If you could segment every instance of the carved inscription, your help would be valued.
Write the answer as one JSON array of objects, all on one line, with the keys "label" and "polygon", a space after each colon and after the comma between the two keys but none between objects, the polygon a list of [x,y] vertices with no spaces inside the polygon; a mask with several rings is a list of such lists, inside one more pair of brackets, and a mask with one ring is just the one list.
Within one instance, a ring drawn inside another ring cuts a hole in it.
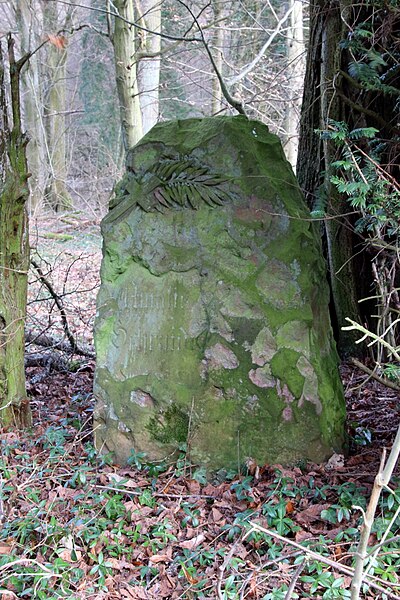
[{"label": "carved inscription", "polygon": [[185,333],[172,333],[165,335],[160,335],[137,330],[133,336],[129,339],[129,353],[136,353],[169,352],[173,351],[192,350],[196,348],[196,339],[188,337]]},{"label": "carved inscription", "polygon": [[123,288],[119,296],[119,307],[122,309],[127,308],[141,310],[148,310],[157,309],[161,310],[166,309],[184,309],[186,302],[186,300],[183,294],[178,291],[178,286],[175,286],[165,294],[161,294],[139,289],[135,284],[134,286]]},{"label": "carved inscription", "polygon": [[[120,349],[123,347],[129,356],[137,354],[164,353],[194,350],[197,346],[196,338],[190,337],[187,332],[188,327],[186,322],[189,316],[186,311],[189,303],[185,295],[183,286],[177,282],[167,289],[157,289],[150,291],[134,284],[127,285],[119,292],[118,303],[120,314],[118,321],[114,327],[114,338],[112,342],[115,347]],[[168,333],[162,333],[167,329]]]}]

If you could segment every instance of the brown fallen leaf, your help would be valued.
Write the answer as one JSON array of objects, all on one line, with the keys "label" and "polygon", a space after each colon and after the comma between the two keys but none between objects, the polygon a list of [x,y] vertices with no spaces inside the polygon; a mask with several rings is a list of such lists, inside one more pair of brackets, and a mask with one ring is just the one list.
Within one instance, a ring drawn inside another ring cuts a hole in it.
[{"label": "brown fallen leaf", "polygon": [[193,585],[197,584],[199,581],[199,579],[192,576],[183,564],[182,565],[182,570],[185,576],[185,577],[190,584]]},{"label": "brown fallen leaf", "polygon": [[67,41],[66,37],[62,35],[48,34],[47,37],[48,41],[59,50],[65,49],[67,45]]},{"label": "brown fallen leaf", "polygon": [[309,532],[302,530],[299,531],[297,531],[295,535],[295,541],[299,543],[305,540],[310,539],[314,536]]},{"label": "brown fallen leaf", "polygon": [[294,512],[295,508],[294,502],[292,500],[288,500],[286,504],[286,514],[291,514]]},{"label": "brown fallen leaf", "polygon": [[205,539],[205,535],[201,532],[200,534],[190,539],[184,541],[180,543],[180,547],[191,550],[195,548],[202,543]]},{"label": "brown fallen leaf", "polygon": [[213,507],[211,511],[211,515],[214,522],[217,523],[222,520],[223,520],[224,516],[217,508]]},{"label": "brown fallen leaf", "polygon": [[60,551],[59,550],[58,555],[59,557],[69,563],[74,563],[82,559],[82,552],[78,550],[72,551],[74,550],[68,549],[64,549]]},{"label": "brown fallen leaf", "polygon": [[306,509],[298,513],[296,517],[297,522],[303,525],[308,525],[316,521],[321,520],[321,514],[323,510],[329,509],[331,505],[328,503],[321,504],[315,504],[310,506]]},{"label": "brown fallen leaf", "polygon": [[121,589],[121,595],[125,598],[135,600],[149,600],[149,597],[147,593],[145,588],[141,586],[135,586],[127,588]]},{"label": "brown fallen leaf", "polygon": [[157,563],[170,561],[170,557],[166,554],[160,554],[158,555],[154,555],[149,557],[149,561],[156,564]]}]

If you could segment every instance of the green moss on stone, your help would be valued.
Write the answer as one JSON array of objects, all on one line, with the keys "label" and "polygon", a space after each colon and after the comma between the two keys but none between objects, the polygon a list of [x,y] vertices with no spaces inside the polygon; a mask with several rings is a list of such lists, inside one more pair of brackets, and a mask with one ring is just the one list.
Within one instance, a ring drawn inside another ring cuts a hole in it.
[{"label": "green moss on stone", "polygon": [[297,364],[300,354],[292,349],[285,348],[281,348],[273,357],[270,363],[272,375],[282,382],[286,383],[292,393],[296,398],[300,398],[303,389],[304,381],[304,377],[298,372]]},{"label": "green moss on stone", "polygon": [[151,417],[146,427],[153,440],[166,444],[174,442],[178,444],[188,440],[189,416],[178,407],[177,404],[172,404],[159,414]]}]

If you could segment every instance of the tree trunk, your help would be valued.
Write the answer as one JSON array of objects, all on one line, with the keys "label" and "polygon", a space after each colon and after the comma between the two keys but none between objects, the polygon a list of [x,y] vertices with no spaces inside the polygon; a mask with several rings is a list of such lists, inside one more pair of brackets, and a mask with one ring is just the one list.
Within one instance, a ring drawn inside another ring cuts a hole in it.
[{"label": "tree trunk", "polygon": [[120,110],[124,147],[126,151],[140,140],[143,134],[142,118],[140,106],[137,73],[136,48],[137,44],[134,25],[128,25],[127,21],[133,23],[135,19],[133,0],[114,0],[113,5],[122,19],[114,16],[114,29],[112,37],[116,74],[116,79]]},{"label": "tree trunk", "polygon": [[293,8],[290,17],[290,26],[288,27],[287,38],[288,83],[288,94],[285,118],[286,141],[284,145],[285,154],[295,172],[297,162],[299,138],[299,125],[302,99],[305,68],[305,50],[303,26],[303,5],[302,0],[290,0],[289,8]]},{"label": "tree trunk", "polygon": [[[215,62],[219,72],[222,76],[223,62],[223,53],[225,33],[220,21],[224,18],[226,12],[225,5],[219,0],[213,0],[212,4],[214,15],[214,33],[212,37],[212,50]],[[214,74],[212,81],[212,92],[211,115],[215,115],[220,114],[223,109],[223,97],[221,87],[217,77]]]},{"label": "tree trunk", "polygon": [[[38,56],[34,54],[30,59],[28,68],[23,69],[21,76],[21,87],[23,99],[23,106],[24,126],[28,133],[30,142],[27,148],[27,156],[29,168],[31,175],[29,182],[30,191],[29,204],[29,212],[34,212],[42,203],[44,198],[48,164],[43,116],[42,81]],[[20,0],[15,6],[15,16],[21,36],[21,55],[30,52],[43,41],[33,27],[33,10],[31,0]]]},{"label": "tree trunk", "polygon": [[335,160],[335,147],[330,140],[321,141],[316,129],[328,129],[328,119],[344,120],[342,104],[334,89],[334,81],[340,68],[341,52],[339,44],[344,34],[344,25],[341,15],[341,8],[335,0],[312,0],[310,7],[310,33],[301,122],[299,152],[297,168],[298,180],[312,209],[319,197],[328,199],[327,213],[329,218],[324,221],[324,234],[326,243],[329,273],[334,309],[334,322],[336,322],[338,347],[340,354],[360,355],[360,347],[355,345],[356,336],[351,332],[340,330],[346,324],[345,317],[359,321],[358,297],[353,247],[354,241],[351,224],[342,215],[350,211],[348,203],[340,197],[330,180],[332,173],[331,163]]},{"label": "tree trunk", "polygon": [[[44,119],[49,157],[49,174],[45,192],[46,196],[46,202],[55,210],[72,207],[72,200],[66,186],[67,175],[68,171],[66,143],[66,114],[67,110],[66,93],[67,71],[66,72],[67,51],[65,47],[47,44],[47,70],[48,76],[44,112]],[[43,6],[43,24],[47,34],[58,31],[58,11],[56,2],[46,2]],[[68,13],[63,24],[64,28],[68,26],[71,15]]]},{"label": "tree trunk", "polygon": [[[143,136],[157,123],[159,115],[159,98],[160,64],[161,37],[142,30],[140,38],[140,52],[150,56],[141,59],[138,66],[138,84],[140,96],[140,103],[142,118],[142,122]],[[161,32],[161,3],[157,0],[141,0],[140,5],[141,14],[138,22],[152,32]]]},{"label": "tree trunk", "polygon": [[[29,247],[26,205],[29,196],[26,151],[27,137],[22,133],[20,107],[20,72],[23,62],[14,60],[13,41],[9,35],[10,90],[7,95],[6,88],[3,57],[0,50],[0,276],[0,424],[4,427],[14,426],[24,427],[30,424],[30,409],[26,394],[24,366],[24,325],[26,313],[27,293],[27,276],[29,265]],[[12,121],[11,126],[7,100],[11,103]]]}]

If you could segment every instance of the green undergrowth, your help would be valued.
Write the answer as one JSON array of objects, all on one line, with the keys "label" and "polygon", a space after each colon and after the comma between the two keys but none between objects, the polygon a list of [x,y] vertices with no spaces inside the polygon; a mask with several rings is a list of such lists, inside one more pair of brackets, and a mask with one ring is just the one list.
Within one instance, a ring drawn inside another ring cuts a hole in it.
[{"label": "green undergrowth", "polygon": [[[122,469],[110,465],[107,456],[99,457],[83,432],[68,425],[36,430],[34,435],[2,434],[0,509],[2,522],[0,541],[0,592],[13,592],[16,598],[73,599],[100,597],[238,599],[256,596],[265,600],[285,599],[291,580],[297,579],[291,598],[349,598],[350,576],[339,569],[351,566],[359,535],[360,517],[370,490],[362,487],[357,479],[345,481],[340,474],[330,474],[315,465],[302,465],[292,468],[249,468],[243,474],[221,472],[210,482],[204,470],[193,468],[184,443],[177,463],[148,464],[142,453],[132,453],[130,466]],[[390,542],[400,529],[398,488],[397,493],[384,495],[374,527],[371,546],[379,544],[385,534],[388,538],[382,545],[370,571],[383,587],[392,585],[392,591],[400,594],[400,557],[396,540]],[[370,588],[371,598],[386,598],[385,594]],[[251,524],[256,523],[271,533],[254,529]],[[306,547],[321,556],[321,560],[306,552]]]}]

